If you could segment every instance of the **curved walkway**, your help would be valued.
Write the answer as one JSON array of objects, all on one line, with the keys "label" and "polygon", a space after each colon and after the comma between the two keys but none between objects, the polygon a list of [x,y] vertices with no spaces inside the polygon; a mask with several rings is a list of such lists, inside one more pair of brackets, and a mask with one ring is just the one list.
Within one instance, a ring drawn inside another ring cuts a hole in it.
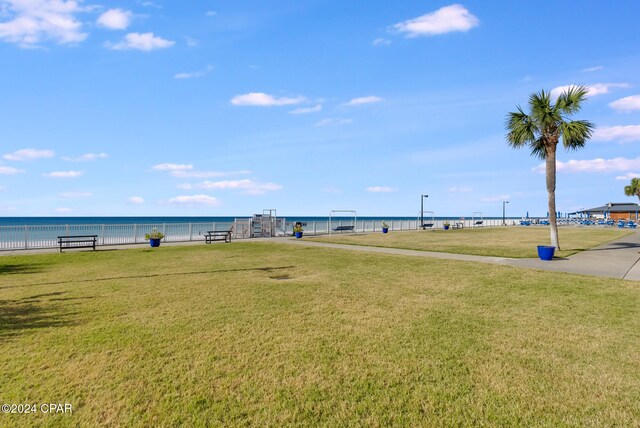
[{"label": "curved walkway", "polygon": [[[260,242],[269,241],[287,244],[323,247],[377,253],[402,255],[477,262],[561,272],[640,281],[640,232],[636,232],[622,238],[576,254],[567,258],[556,258],[552,261],[542,261],[538,259],[522,259],[459,254],[390,248],[317,242],[307,239],[299,240],[288,237],[243,239],[235,242]],[[22,255],[58,252],[57,248],[34,250],[0,251],[0,255]],[[148,247],[148,244],[134,244],[102,247],[99,250],[113,250],[127,248],[137,248]],[[203,241],[166,243],[165,246],[180,245],[203,245]]]},{"label": "curved walkway", "polygon": [[343,249],[347,250],[389,254],[405,255],[432,258],[455,260],[471,261],[519,267],[580,274],[630,280],[640,280],[640,231],[616,240],[566,258],[556,258],[552,261],[544,261],[537,259],[521,259],[485,256],[469,255],[391,248],[315,242],[309,240],[277,239],[280,242],[296,245],[301,245]]}]

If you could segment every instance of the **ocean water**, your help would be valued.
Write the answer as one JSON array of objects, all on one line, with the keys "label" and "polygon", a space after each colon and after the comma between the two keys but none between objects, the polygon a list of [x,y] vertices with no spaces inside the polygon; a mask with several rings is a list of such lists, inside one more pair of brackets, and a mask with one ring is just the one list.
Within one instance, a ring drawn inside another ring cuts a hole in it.
[{"label": "ocean water", "polygon": [[[156,216],[130,217],[126,216],[120,217],[103,217],[0,217],[0,226],[29,226],[52,225],[116,225],[131,224],[148,225],[187,223],[232,223],[236,219],[244,219],[251,218],[251,216],[220,216],[202,217],[186,216],[182,217],[174,216]],[[285,218],[287,222],[316,222],[329,221],[329,216],[278,216],[278,218]],[[418,217],[398,216],[358,216],[358,220],[378,220],[382,221],[405,220],[416,220]],[[438,216],[434,220],[450,220],[459,219],[461,216]],[[332,217],[336,219],[348,220],[354,217],[341,215]],[[497,219],[502,217],[483,217],[487,219]],[[425,216],[425,220],[432,217]],[[469,215],[466,219],[472,219]]]},{"label": "ocean water", "polygon": [[[247,222],[251,217],[241,216],[183,217],[168,216],[164,217],[0,217],[0,250],[28,249],[33,248],[54,248],[58,246],[58,236],[95,235],[98,240],[98,245],[111,245],[132,244],[146,242],[145,235],[157,230],[165,234],[164,242],[202,241],[208,230],[227,231],[238,220],[234,227],[235,239],[254,236],[255,228]],[[301,222],[309,234],[328,233],[335,226],[353,224],[353,216],[333,216],[331,226],[328,216],[292,216],[279,217],[275,229],[276,236],[289,233],[296,222]],[[379,217],[368,217],[358,217],[356,229],[363,232],[379,230],[383,222],[387,222],[393,230],[417,229],[419,221],[414,217],[393,216]],[[432,219],[441,222],[444,220],[455,221],[461,217],[437,217]],[[467,226],[472,226],[472,218],[467,216]],[[433,217],[425,217],[425,222],[430,222]]]}]

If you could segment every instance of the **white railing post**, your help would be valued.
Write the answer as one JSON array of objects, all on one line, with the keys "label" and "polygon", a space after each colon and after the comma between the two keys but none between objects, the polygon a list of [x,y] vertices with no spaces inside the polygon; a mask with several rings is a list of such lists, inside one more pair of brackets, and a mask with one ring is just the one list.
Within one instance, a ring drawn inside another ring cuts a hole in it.
[{"label": "white railing post", "polygon": [[134,224],[133,227],[133,237],[134,239],[133,238],[134,243],[137,243],[137,224]]}]

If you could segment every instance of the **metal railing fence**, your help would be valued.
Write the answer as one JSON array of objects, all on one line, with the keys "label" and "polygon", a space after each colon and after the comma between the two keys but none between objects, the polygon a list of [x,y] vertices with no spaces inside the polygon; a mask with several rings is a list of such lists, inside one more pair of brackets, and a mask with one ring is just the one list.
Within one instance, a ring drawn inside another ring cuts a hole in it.
[{"label": "metal railing fence", "polygon": [[[0,251],[51,248],[58,247],[58,236],[81,235],[97,235],[98,246],[135,244],[146,242],[145,235],[156,229],[165,235],[164,242],[204,241],[204,235],[211,230],[223,231],[232,228],[234,239],[251,238],[250,223],[239,219],[234,222],[178,223],[134,224],[87,224],[0,226]],[[353,218],[332,218],[331,228],[353,225],[356,233],[379,232],[384,221],[392,231],[417,230],[420,224],[418,220],[357,220],[354,225]],[[304,235],[320,235],[329,233],[330,221],[312,221],[303,223]],[[287,236],[292,234],[292,230],[296,221],[279,218],[275,230],[276,236]],[[453,220],[433,220],[433,229],[441,229],[446,221],[451,224],[463,223],[464,227],[475,227],[473,219]],[[499,219],[484,219],[482,226],[500,226],[503,222]],[[336,233],[354,233],[341,231]]]}]

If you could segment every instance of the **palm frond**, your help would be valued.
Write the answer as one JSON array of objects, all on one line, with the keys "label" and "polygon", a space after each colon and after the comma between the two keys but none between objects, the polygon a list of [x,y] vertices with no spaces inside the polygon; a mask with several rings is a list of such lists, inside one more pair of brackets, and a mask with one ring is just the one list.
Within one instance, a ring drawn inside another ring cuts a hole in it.
[{"label": "palm frond", "polygon": [[566,91],[561,93],[556,102],[555,108],[560,114],[567,115],[574,114],[580,110],[583,102],[584,102],[589,91],[585,86],[579,85],[570,86]]},{"label": "palm frond", "polygon": [[557,124],[562,121],[562,117],[551,102],[550,92],[542,90],[540,92],[534,93],[529,97],[530,114],[543,133],[547,133],[551,132],[557,128]]},{"label": "palm frond", "polygon": [[547,158],[547,141],[540,137],[534,141],[530,144],[531,152],[531,156],[539,158],[543,160]]},{"label": "palm frond", "polygon": [[506,123],[506,127],[508,131],[506,138],[510,146],[515,148],[519,148],[534,141],[537,130],[534,123],[531,118],[524,112],[520,106],[517,106],[518,111],[508,113]]},{"label": "palm frond", "polygon": [[576,150],[583,147],[588,139],[592,136],[595,126],[591,122],[584,120],[576,120],[574,121],[564,122],[560,125],[559,129],[565,149]]}]

